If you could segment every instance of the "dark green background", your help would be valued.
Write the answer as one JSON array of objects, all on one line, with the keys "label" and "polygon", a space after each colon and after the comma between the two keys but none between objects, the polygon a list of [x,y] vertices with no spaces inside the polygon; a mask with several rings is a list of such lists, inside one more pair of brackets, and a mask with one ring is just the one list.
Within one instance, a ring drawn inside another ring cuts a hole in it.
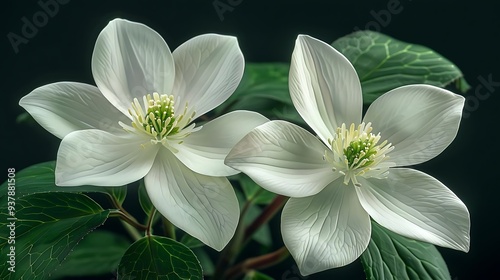
[{"label": "dark green background", "polygon": [[[290,1],[218,0],[223,3],[238,3],[232,11],[226,11],[221,22],[212,0],[200,1],[79,1],[73,0],[59,7],[59,11],[25,44],[21,44],[16,54],[7,37],[9,31],[22,36],[23,16],[31,21],[34,14],[42,10],[37,1],[9,1],[2,1],[2,34],[1,49],[2,143],[1,180],[5,180],[8,166],[19,170],[36,163],[55,159],[59,141],[36,124],[16,124],[16,117],[24,110],[17,105],[20,98],[38,86],[59,81],[76,81],[94,84],[90,69],[90,60],[96,37],[109,20],[119,17],[144,23],[159,32],[173,50],[181,43],[196,35],[212,32],[237,36],[247,62],[289,62],[296,35],[303,33],[330,42],[357,29],[368,27],[404,41],[421,44],[436,50],[461,68],[472,88],[468,93],[467,118],[463,119],[457,138],[447,150],[431,162],[415,167],[436,177],[453,190],[468,206],[471,216],[471,251],[466,253],[439,248],[448,264],[453,279],[490,279],[490,272],[497,277],[499,244],[498,207],[500,203],[498,135],[498,108],[500,85],[481,89],[481,77],[500,82],[498,40],[500,33],[500,21],[494,1],[434,1],[400,0],[397,10],[390,18],[376,19],[382,10],[387,11],[389,2],[394,4],[398,1],[352,1],[348,3],[332,3],[335,1]],[[306,277],[299,276],[292,260],[288,260],[281,265],[265,271],[280,279],[363,279],[362,267],[358,261],[346,267]],[[476,88],[489,97],[476,103],[474,97]]]}]

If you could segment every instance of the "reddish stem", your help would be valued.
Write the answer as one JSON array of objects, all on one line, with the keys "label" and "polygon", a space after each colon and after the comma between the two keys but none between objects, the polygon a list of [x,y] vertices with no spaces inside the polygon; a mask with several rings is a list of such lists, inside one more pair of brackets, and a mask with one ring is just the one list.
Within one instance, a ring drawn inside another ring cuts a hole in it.
[{"label": "reddish stem", "polygon": [[286,201],[287,201],[288,197],[277,195],[274,199],[270,204],[266,206],[259,216],[247,227],[245,231],[243,240],[247,241],[261,226],[265,224],[282,208]]},{"label": "reddish stem", "polygon": [[273,252],[260,256],[252,258],[247,259],[244,261],[234,266],[227,271],[225,275],[225,279],[234,279],[239,276],[248,272],[249,271],[254,270],[261,269],[272,266],[286,259],[289,255],[288,250],[284,246],[279,249]]}]

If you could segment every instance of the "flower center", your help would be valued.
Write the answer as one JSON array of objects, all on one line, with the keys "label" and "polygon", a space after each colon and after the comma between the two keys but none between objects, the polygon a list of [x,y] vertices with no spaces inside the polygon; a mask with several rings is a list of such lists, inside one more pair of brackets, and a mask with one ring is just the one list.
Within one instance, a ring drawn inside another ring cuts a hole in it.
[{"label": "flower center", "polygon": [[382,178],[387,176],[389,168],[396,164],[386,161],[390,158],[386,154],[394,149],[392,145],[386,141],[379,144],[381,138],[380,134],[374,135],[372,131],[371,123],[366,124],[362,123],[356,129],[354,124],[350,125],[349,130],[344,123],[338,128],[336,133],[332,138],[327,139],[333,153],[325,152],[324,159],[332,165],[332,170],[341,173],[344,177],[344,184],[348,184],[351,180],[355,186],[361,186],[356,177],[357,176]]},{"label": "flower center", "polygon": [[151,143],[154,144],[161,143],[166,146],[171,147],[167,144],[167,140],[177,140],[178,145],[182,143],[182,139],[197,130],[194,123],[185,128],[191,121],[195,114],[193,111],[190,116],[186,117],[188,110],[188,105],[186,104],[181,114],[176,114],[174,104],[174,95],[159,94],[157,92],[143,96],[143,107],[136,97],[132,103],[128,111],[132,118],[131,126],[121,123],[120,124],[126,131],[140,134],[144,134],[152,138]]}]

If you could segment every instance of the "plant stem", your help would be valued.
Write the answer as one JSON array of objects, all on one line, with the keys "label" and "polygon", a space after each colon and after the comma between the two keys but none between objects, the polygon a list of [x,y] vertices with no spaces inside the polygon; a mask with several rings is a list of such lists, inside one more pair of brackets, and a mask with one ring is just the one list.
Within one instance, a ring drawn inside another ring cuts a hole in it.
[{"label": "plant stem", "polygon": [[240,263],[234,266],[227,270],[225,274],[225,279],[234,279],[239,276],[246,273],[251,270],[261,269],[272,266],[286,259],[289,255],[289,253],[285,246],[284,246],[279,249],[273,252],[260,256],[252,258],[247,259]]},{"label": "plant stem", "polygon": [[169,220],[162,216],[163,228],[164,228],[165,236],[174,240],[176,240],[176,236],[175,227]]},{"label": "plant stem", "polygon": [[239,252],[242,242],[244,234],[244,228],[242,224],[242,221],[252,203],[251,200],[248,200],[243,207],[241,211],[240,216],[239,222],[234,235],[232,239],[223,251],[222,251],[215,269],[215,271],[211,279],[216,280],[223,279],[224,273],[224,269],[226,268],[234,262],[234,259]]},{"label": "plant stem", "polygon": [[277,195],[272,202],[268,205],[264,209],[261,213],[245,230],[243,239],[245,243],[249,240],[254,233],[264,224],[268,222],[283,206],[289,197]]},{"label": "plant stem", "polygon": [[157,211],[155,208],[148,217],[145,235],[147,236],[151,236],[152,234],[152,228],[154,217]]},{"label": "plant stem", "polygon": [[117,217],[119,218],[128,224],[132,226],[136,229],[143,231],[147,229],[148,228],[144,225],[137,222],[135,218],[131,216],[127,213],[125,213],[121,210],[117,209],[114,209],[110,211],[110,217]]},{"label": "plant stem", "polygon": [[110,217],[119,217],[122,224],[126,230],[135,241],[143,237],[138,230],[145,231],[146,227],[138,222],[130,213],[126,211],[123,207],[116,199],[113,195],[109,194],[108,193],[108,197],[113,205],[117,209],[110,212]]},{"label": "plant stem", "polygon": [[115,208],[118,209],[126,215],[136,220],[129,212],[124,209],[122,205],[118,202],[114,196],[108,193],[108,197]]},{"label": "plant stem", "polygon": [[121,219],[120,220],[120,221],[133,240],[136,241],[142,238],[143,237],[136,228],[125,221]]}]

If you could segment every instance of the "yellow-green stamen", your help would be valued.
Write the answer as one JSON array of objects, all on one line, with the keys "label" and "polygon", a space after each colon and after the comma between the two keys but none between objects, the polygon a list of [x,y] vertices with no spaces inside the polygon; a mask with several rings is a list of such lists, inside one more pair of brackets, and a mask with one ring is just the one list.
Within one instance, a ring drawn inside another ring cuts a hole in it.
[{"label": "yellow-green stamen", "polygon": [[394,149],[392,145],[386,141],[378,143],[381,138],[380,134],[374,135],[372,131],[371,123],[366,124],[362,123],[356,129],[354,124],[350,125],[349,130],[344,123],[338,128],[336,133],[333,138],[327,139],[333,153],[325,152],[324,159],[332,165],[332,170],[344,175],[344,184],[348,184],[351,180],[355,186],[360,186],[356,176],[373,177],[381,178],[387,175],[388,168],[394,166],[394,163],[385,161],[389,158],[386,154]]},{"label": "yellow-green stamen", "polygon": [[195,124],[186,127],[191,121],[195,114],[194,110],[187,118],[188,108],[187,103],[180,114],[175,111],[174,95],[158,94],[157,92],[143,96],[143,107],[136,97],[131,104],[131,108],[128,110],[132,120],[131,127],[120,122],[120,124],[126,131],[134,133],[144,134],[152,138],[151,144],[161,143],[167,147],[172,148],[167,142],[167,139],[176,141],[178,144],[182,143],[182,139],[195,131]]}]

